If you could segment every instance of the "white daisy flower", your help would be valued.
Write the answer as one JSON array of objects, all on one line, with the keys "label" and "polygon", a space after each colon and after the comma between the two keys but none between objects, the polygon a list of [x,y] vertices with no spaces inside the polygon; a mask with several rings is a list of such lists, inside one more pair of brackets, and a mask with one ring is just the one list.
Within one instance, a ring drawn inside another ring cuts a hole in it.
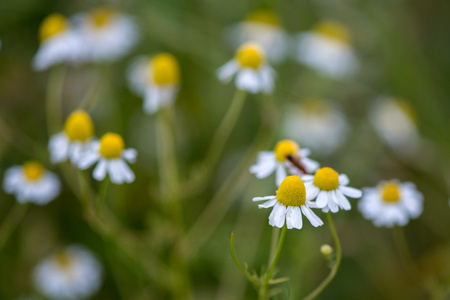
[{"label": "white daisy flower", "polygon": [[83,152],[89,150],[96,141],[94,137],[94,126],[90,117],[87,113],[81,110],[77,110],[70,114],[65,123],[63,131],[51,137],[48,147],[50,154],[51,163],[56,163],[64,161],[68,159],[75,165]]},{"label": "white daisy flower", "polygon": [[73,245],[58,251],[49,257],[42,260],[36,267],[33,274],[35,285],[40,292],[47,297],[53,299],[86,299],[92,296],[99,290],[102,280],[102,268],[96,257],[88,250],[81,246]]},{"label": "white daisy flower", "polygon": [[284,118],[283,127],[285,135],[290,136],[297,140],[303,145],[309,148],[316,153],[327,155],[331,154],[344,144],[349,130],[348,120],[344,114],[337,108],[329,103],[328,101],[316,99],[310,99],[301,103],[300,106],[290,106],[286,111],[286,117]]},{"label": "white daisy flower", "polygon": [[349,180],[345,174],[339,174],[331,168],[327,167],[324,167],[317,170],[314,175],[305,175],[301,176],[309,193],[308,196],[311,200],[317,198],[315,203],[317,208],[322,208],[324,212],[330,211],[334,213],[338,212],[339,208],[346,210],[351,210],[351,205],[346,197],[356,198],[360,198],[363,193],[359,190],[348,186]]},{"label": "white daisy flower", "polygon": [[302,212],[315,228],[324,224],[322,221],[311,209],[311,207],[315,207],[311,200],[309,193],[300,177],[296,176],[287,176],[280,185],[275,196],[257,197],[253,198],[253,201],[258,201],[269,200],[266,202],[259,205],[259,208],[266,208],[273,207],[272,211],[269,217],[269,225],[282,228],[286,222],[287,229],[293,229],[291,228],[301,229],[303,224],[302,219]]},{"label": "white daisy flower", "polygon": [[415,121],[416,119],[414,111],[410,105],[406,101],[399,99],[385,97],[377,100],[372,107],[369,113],[369,118],[373,126],[376,130],[379,136],[391,147],[395,150],[401,153],[407,154],[415,151],[419,145],[420,136]]},{"label": "white daisy flower", "polygon": [[283,28],[277,15],[273,12],[269,10],[258,10],[249,14],[244,21],[231,27],[229,31],[229,38],[234,49],[249,41],[253,41],[257,43],[265,50],[268,60],[274,63],[278,63],[284,60],[286,57],[289,44],[289,37]]},{"label": "white daisy flower", "polygon": [[173,105],[179,89],[180,73],[178,63],[175,57],[168,53],[160,53],[160,54],[150,57],[143,56],[138,58],[130,65],[127,76],[130,88],[137,94],[144,97],[144,111],[149,114],[153,114],[162,107]]},{"label": "white daisy flower", "polygon": [[319,163],[308,158],[310,150],[305,148],[301,149],[298,144],[291,140],[282,140],[276,144],[274,151],[261,151],[258,155],[256,164],[250,167],[250,172],[256,175],[257,179],[265,178],[270,175],[276,170],[276,183],[278,187],[287,176],[288,171],[292,174],[299,175],[303,173],[299,171],[299,167],[306,173],[311,173],[319,168]]},{"label": "white daisy flower", "polygon": [[120,135],[113,133],[107,133],[101,137],[99,142],[93,143],[91,149],[83,153],[78,162],[78,167],[81,169],[86,169],[98,162],[93,172],[93,176],[96,180],[101,181],[109,174],[110,179],[114,184],[130,183],[135,180],[135,176],[132,170],[128,166],[125,161],[130,163],[134,163],[138,152],[134,149],[125,149],[124,141]]},{"label": "white daisy flower", "polygon": [[358,208],[366,219],[372,220],[375,226],[380,227],[393,227],[394,225],[403,226],[409,223],[409,219],[416,218],[423,212],[423,195],[418,191],[413,183],[408,182],[402,183],[397,180],[382,181],[375,188],[367,188],[363,189],[363,196],[359,203]]},{"label": "white daisy flower", "polygon": [[101,7],[90,11],[90,12],[76,16],[75,19],[79,30],[83,37],[87,50],[85,59],[89,61],[113,61],[127,54],[138,41],[138,32],[137,27],[134,21],[131,17],[124,15],[113,9],[106,7]]},{"label": "white daisy flower", "polygon": [[40,71],[48,68],[56,64],[67,62],[78,62],[81,58],[85,56],[85,47],[81,36],[77,30],[75,30],[68,20],[63,16],[59,14],[51,14],[42,22],[39,33],[41,43],[38,51],[33,59],[33,68]]},{"label": "white daisy flower", "polygon": [[318,71],[337,78],[352,75],[356,70],[358,66],[358,61],[350,44],[350,35],[348,29],[339,23],[331,21],[322,21],[312,31],[298,35],[296,50],[296,59],[300,62]]},{"label": "white daisy flower", "polygon": [[274,88],[274,80],[275,72],[266,62],[264,51],[257,43],[249,42],[243,45],[238,49],[234,58],[218,69],[217,74],[219,80],[225,83],[229,82],[233,77],[236,74],[235,84],[238,89],[246,91],[250,93],[257,93],[262,92],[267,94],[272,92]]},{"label": "white daisy flower", "polygon": [[19,203],[31,202],[40,205],[44,205],[56,198],[60,192],[60,182],[57,176],[53,173],[45,169],[42,164],[34,161],[30,161],[21,166],[14,166],[8,169],[5,173],[3,184],[3,188],[7,193],[15,195]]}]

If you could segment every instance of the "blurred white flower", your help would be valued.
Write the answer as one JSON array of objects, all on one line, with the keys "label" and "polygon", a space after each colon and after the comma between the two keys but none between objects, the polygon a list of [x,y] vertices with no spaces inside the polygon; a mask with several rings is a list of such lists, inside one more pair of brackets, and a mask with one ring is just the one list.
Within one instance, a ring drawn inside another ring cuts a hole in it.
[{"label": "blurred white flower", "polygon": [[111,182],[116,184],[129,183],[133,182],[135,180],[135,176],[133,172],[125,162],[134,163],[137,156],[137,151],[134,149],[125,149],[124,141],[120,135],[113,133],[107,133],[101,137],[100,140],[93,143],[90,149],[83,153],[77,163],[80,169],[86,169],[98,162],[93,172],[93,176],[96,180],[101,181],[109,174]]},{"label": "blurred white flower", "polygon": [[283,124],[283,130],[286,136],[289,136],[298,141],[303,145],[309,148],[316,153],[324,155],[329,155],[335,151],[344,144],[349,130],[349,126],[346,116],[338,109],[333,105],[327,101],[316,99],[310,99],[303,102],[298,106],[291,106],[287,109]]},{"label": "blurred white flower", "polygon": [[236,74],[235,84],[238,89],[246,91],[250,93],[257,93],[262,92],[267,94],[272,92],[274,88],[274,81],[275,71],[267,64],[263,49],[257,44],[252,42],[248,42],[241,46],[237,51],[235,57],[217,70],[217,75],[219,80],[225,83],[229,82],[233,77]]},{"label": "blurred white flower", "polygon": [[57,134],[52,136],[49,142],[48,149],[50,153],[50,158],[52,163],[56,163],[64,161],[68,159],[75,165],[83,152],[92,148],[92,143],[95,143],[94,132],[94,126],[90,117],[87,113],[81,110],[77,110],[70,114],[65,123],[63,131]]},{"label": "blurred white flower", "polygon": [[270,175],[276,170],[276,183],[278,187],[287,176],[288,172],[292,174],[298,175],[302,174],[296,166],[292,163],[290,159],[294,160],[301,165],[305,172],[311,173],[318,169],[319,165],[316,161],[309,159],[310,150],[305,148],[300,149],[298,144],[291,140],[282,140],[276,144],[274,151],[260,151],[257,158],[257,163],[250,167],[250,172],[256,175],[257,178],[265,178]]},{"label": "blurred white flower", "polygon": [[162,107],[173,105],[179,88],[180,74],[178,63],[175,57],[168,53],[161,53],[152,57],[141,56],[133,61],[128,70],[127,77],[129,85],[133,92],[144,97],[144,111],[149,114],[153,114]]},{"label": "blurred white flower", "polygon": [[315,203],[318,208],[322,208],[324,212],[330,211],[334,213],[339,212],[339,208],[346,210],[351,210],[351,205],[346,197],[356,198],[360,198],[362,194],[360,190],[348,186],[349,180],[345,174],[338,174],[334,169],[327,167],[323,167],[316,171],[315,175],[305,175],[301,176],[309,193],[308,198],[312,200],[317,198]]},{"label": "blurred white flower", "polygon": [[295,56],[298,61],[327,75],[337,78],[352,75],[358,69],[358,61],[355,55],[352,47],[350,43],[350,34],[347,28],[341,24],[333,21],[322,21],[316,25],[313,30],[299,35],[296,42],[296,49]]},{"label": "blurred white flower", "polygon": [[81,246],[76,245],[72,245],[56,252],[52,255],[42,260],[36,267],[33,274],[35,284],[37,288],[42,294],[51,299],[85,299],[90,297],[99,290],[102,280],[102,268],[96,257],[88,250]]},{"label": "blurred white flower", "polygon": [[289,37],[283,28],[277,15],[273,12],[269,10],[258,10],[251,13],[241,22],[232,26],[228,32],[230,41],[234,49],[247,42],[252,41],[257,43],[265,50],[268,60],[274,63],[279,63],[285,59],[288,51],[289,43]]},{"label": "blurred white flower", "polygon": [[268,208],[273,207],[272,211],[269,217],[269,225],[282,228],[286,222],[287,229],[293,229],[291,228],[301,229],[303,224],[302,219],[302,212],[315,228],[324,224],[322,221],[311,209],[315,205],[309,201],[311,200],[310,193],[305,187],[303,181],[297,176],[287,176],[280,185],[275,196],[255,197],[252,201],[258,201],[269,200],[266,202],[259,205],[259,208]]},{"label": "blurred white flower", "polygon": [[374,225],[378,227],[393,227],[394,225],[405,226],[411,218],[416,218],[423,212],[423,195],[418,191],[413,183],[408,182],[402,183],[397,180],[392,180],[388,181],[383,181],[373,188],[363,188],[363,196],[358,205],[359,209],[365,218],[373,221]]},{"label": "blurred white flower", "polygon": [[56,198],[60,191],[60,182],[57,176],[53,173],[45,169],[42,164],[34,161],[30,161],[21,166],[13,166],[6,171],[4,176],[3,187],[6,192],[10,194],[15,194],[18,202],[21,203],[31,202],[40,205],[44,205]]}]

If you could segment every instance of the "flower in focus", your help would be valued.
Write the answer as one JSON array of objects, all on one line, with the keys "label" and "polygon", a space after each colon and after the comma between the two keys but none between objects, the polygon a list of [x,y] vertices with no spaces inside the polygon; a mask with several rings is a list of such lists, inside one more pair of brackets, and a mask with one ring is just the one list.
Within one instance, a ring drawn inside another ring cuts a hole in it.
[{"label": "flower in focus", "polygon": [[[286,177],[288,172],[297,175],[303,174],[298,170],[299,165],[306,173],[311,173],[318,169],[319,165],[316,161],[309,159],[310,150],[305,148],[300,149],[298,144],[291,140],[282,140],[276,144],[274,151],[261,151],[258,155],[256,164],[250,167],[250,172],[256,175],[257,178],[264,178],[270,175],[276,170],[276,183],[278,187]],[[294,163],[299,164],[297,167]]]},{"label": "flower in focus", "polygon": [[310,195],[303,182],[298,176],[287,176],[280,185],[275,196],[257,197],[253,198],[253,201],[258,201],[269,200],[266,202],[259,205],[259,208],[266,208],[273,207],[272,211],[269,217],[269,225],[281,228],[284,226],[285,222],[288,229],[296,228],[297,229],[301,229],[303,224],[302,219],[302,212],[315,228],[316,227],[323,225],[322,220],[312,211],[310,207],[314,207],[314,204],[310,202]]},{"label": "flower in focus", "polygon": [[132,170],[128,166],[125,161],[130,163],[134,163],[138,152],[134,149],[125,149],[124,141],[120,135],[113,133],[107,133],[101,137],[99,141],[92,144],[91,149],[83,153],[78,161],[78,167],[81,169],[86,169],[98,162],[93,172],[93,176],[97,181],[102,181],[108,173],[111,181],[116,184],[121,184],[125,182],[130,183],[135,180],[135,176]]},{"label": "flower in focus", "polygon": [[78,62],[85,54],[85,47],[80,34],[63,15],[54,13],[45,18],[40,27],[39,34],[40,41],[41,43],[38,51],[33,59],[33,66],[35,70],[43,70],[60,63],[67,62]]},{"label": "flower in focus", "polygon": [[322,21],[316,25],[312,31],[300,34],[296,46],[296,59],[300,62],[318,71],[337,78],[353,74],[357,70],[358,62],[351,45],[350,33],[346,27],[339,23],[332,21]]},{"label": "flower in focus", "polygon": [[318,153],[325,155],[329,155],[338,149],[345,142],[349,128],[347,119],[342,112],[326,101],[315,99],[310,99],[295,107],[290,107],[287,112],[283,125],[284,133],[288,136],[292,137],[303,145]]},{"label": "flower in focus", "polygon": [[83,152],[91,148],[93,143],[95,143],[94,132],[94,126],[90,117],[87,113],[81,110],[77,110],[70,114],[65,123],[63,131],[51,137],[48,147],[50,154],[51,163],[56,163],[64,161],[68,159],[74,164],[77,162]]},{"label": "flower in focus", "polygon": [[234,49],[245,43],[251,41],[258,43],[264,49],[269,61],[276,63],[278,63],[284,60],[286,56],[289,42],[288,37],[281,25],[281,23],[277,15],[273,12],[269,10],[256,10],[249,14],[244,21],[237,24],[230,28],[230,39]]},{"label": "flower in focus", "polygon": [[395,225],[404,226],[408,223],[410,218],[416,218],[423,212],[423,195],[418,191],[413,183],[408,182],[402,183],[397,180],[382,181],[375,188],[367,188],[363,189],[363,196],[359,203],[358,208],[366,219],[372,220],[375,226],[380,227],[391,227]]},{"label": "flower in focus", "polygon": [[174,56],[168,53],[161,53],[152,57],[139,57],[132,63],[128,71],[128,80],[130,87],[135,93],[144,97],[144,111],[149,114],[154,114],[160,107],[171,106],[174,102],[179,88],[180,74],[178,63]]},{"label": "flower in focus", "polygon": [[274,81],[275,71],[267,64],[263,49],[257,44],[253,42],[247,42],[238,49],[234,58],[218,69],[217,74],[219,80],[225,83],[229,82],[236,73],[235,85],[238,89],[246,91],[250,93],[256,93],[260,92],[267,93],[272,93],[274,86]]},{"label": "flower in focus", "polygon": [[76,245],[72,245],[64,249],[60,249],[50,256],[42,260],[36,267],[33,274],[35,285],[40,292],[47,297],[53,299],[85,299],[90,297],[97,292],[100,287],[102,279],[102,268],[96,257],[88,250],[83,247]]},{"label": "flower in focus", "polygon": [[339,174],[331,168],[327,167],[324,167],[317,170],[314,175],[305,175],[301,176],[309,193],[308,197],[312,200],[317,198],[315,203],[317,208],[322,208],[324,212],[330,211],[334,213],[339,211],[339,207],[345,210],[351,210],[351,205],[346,197],[356,198],[360,198],[362,194],[360,190],[348,186],[349,180],[345,174]]},{"label": "flower in focus", "polygon": [[34,161],[29,161],[21,166],[14,166],[8,169],[5,173],[3,184],[3,188],[7,193],[15,195],[19,203],[33,202],[34,204],[44,205],[56,198],[60,191],[60,182],[57,176],[53,173],[45,169],[42,164]]},{"label": "flower in focus", "polygon": [[415,120],[417,119],[411,106],[407,102],[403,100],[385,97],[378,99],[372,107],[369,113],[370,120],[377,132],[389,146],[395,150],[404,154],[408,154],[415,151],[419,145],[419,135]]}]

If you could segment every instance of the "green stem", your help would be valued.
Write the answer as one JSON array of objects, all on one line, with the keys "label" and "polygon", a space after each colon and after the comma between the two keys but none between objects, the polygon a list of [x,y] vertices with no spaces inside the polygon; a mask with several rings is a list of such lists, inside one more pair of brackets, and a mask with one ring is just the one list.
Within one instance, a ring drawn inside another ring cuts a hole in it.
[{"label": "green stem", "polygon": [[334,224],[332,220],[331,214],[329,211],[327,214],[327,219],[334,241],[336,249],[336,259],[329,274],[328,275],[309,295],[302,299],[305,300],[309,300],[313,299],[319,295],[328,284],[332,281],[336,274],[339,268],[342,254],[341,253],[341,245]]},{"label": "green stem", "polygon": [[50,136],[56,133],[60,130],[62,122],[62,94],[66,69],[66,66],[59,66],[53,68],[50,73],[48,81],[47,89],[46,104],[46,111],[47,125],[48,135]]},{"label": "green stem", "polygon": [[280,231],[281,230],[277,227],[273,227],[272,233],[270,251],[269,253],[268,264],[266,265],[270,266],[271,262],[272,262],[277,249],[277,243],[279,239]]},{"label": "green stem", "polygon": [[251,277],[249,273],[242,267],[237,258],[235,253],[234,244],[234,240],[235,236],[234,232],[231,233],[230,246],[230,250],[232,258],[234,262],[243,275],[253,284],[255,285],[259,285],[261,283],[253,277]]},{"label": "green stem", "polygon": [[25,215],[29,205],[29,203],[23,204],[16,202],[10,210],[7,215],[2,224],[0,228],[0,249],[2,249],[4,245],[12,233],[21,221]]}]

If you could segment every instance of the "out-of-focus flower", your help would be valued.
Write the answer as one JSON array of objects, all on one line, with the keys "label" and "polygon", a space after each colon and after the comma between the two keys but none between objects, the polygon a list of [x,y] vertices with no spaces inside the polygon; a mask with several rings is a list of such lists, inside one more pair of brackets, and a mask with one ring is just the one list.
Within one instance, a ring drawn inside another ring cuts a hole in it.
[{"label": "out-of-focus flower", "polygon": [[331,168],[327,167],[323,167],[316,171],[315,175],[305,175],[301,176],[309,193],[308,197],[312,200],[316,198],[316,203],[317,208],[322,208],[324,212],[330,211],[334,213],[338,212],[339,208],[346,210],[351,210],[351,205],[346,197],[356,198],[360,198],[362,194],[360,190],[348,186],[349,180],[345,174],[339,174]]},{"label": "out-of-focus flower", "polygon": [[315,228],[316,227],[323,225],[322,220],[312,211],[310,207],[314,207],[314,204],[310,202],[310,198],[309,193],[300,177],[296,176],[287,176],[280,185],[275,196],[255,197],[252,201],[258,201],[269,200],[266,202],[259,205],[259,208],[268,208],[273,207],[272,211],[269,217],[269,225],[281,228],[284,226],[285,222],[288,229],[296,228],[297,229],[301,229],[303,224],[302,219],[302,212]]},{"label": "out-of-focus flower", "polygon": [[130,65],[127,76],[130,88],[137,94],[144,97],[144,111],[149,114],[154,114],[160,107],[171,106],[174,102],[179,88],[180,74],[178,63],[175,57],[168,53],[161,53],[152,57],[139,57]]},{"label": "out-of-focus flower", "polygon": [[225,83],[229,82],[236,73],[235,85],[238,89],[246,91],[250,93],[256,93],[260,92],[267,93],[272,93],[274,86],[274,81],[275,71],[267,64],[263,49],[257,44],[253,42],[247,42],[238,49],[234,58],[218,69],[217,74],[219,80]]},{"label": "out-of-focus flower", "polygon": [[405,154],[413,153],[419,145],[419,141],[420,137],[418,131],[415,120],[416,120],[415,114],[413,109],[406,101],[399,99],[385,97],[377,100],[371,108],[369,112],[369,117],[372,124],[377,132],[388,145],[398,152]]},{"label": "out-of-focus flower", "polygon": [[62,14],[51,14],[43,21],[40,27],[39,35],[41,43],[38,51],[33,59],[33,68],[36,70],[43,70],[60,63],[67,62],[77,62],[85,56],[85,46],[80,34]]},{"label": "out-of-focus flower", "polygon": [[43,295],[52,299],[85,299],[90,297],[97,292],[101,285],[102,279],[102,268],[96,257],[88,250],[83,247],[77,245],[73,245],[59,250],[50,256],[42,260],[36,267],[33,274],[36,287]]},{"label": "out-of-focus flower", "polygon": [[283,126],[284,132],[287,136],[290,136],[297,140],[303,145],[320,154],[325,155],[329,155],[339,148],[343,144],[346,139],[349,128],[347,119],[343,113],[333,105],[326,101],[317,99],[310,99],[297,106],[288,108]]},{"label": "out-of-focus flower", "polygon": [[351,45],[351,41],[350,34],[347,28],[341,24],[333,21],[322,21],[315,26],[313,30],[299,35],[296,44],[296,59],[300,62],[312,67],[318,71],[337,78],[350,75],[354,73],[358,66],[358,62]]},{"label": "out-of-focus flower", "polygon": [[68,159],[75,165],[83,152],[91,148],[93,143],[95,143],[94,132],[94,126],[90,117],[87,113],[81,110],[75,110],[66,120],[63,131],[51,137],[48,147],[52,163],[56,163],[64,161]]},{"label": "out-of-focus flower", "polygon": [[245,20],[231,27],[229,32],[229,36],[233,48],[236,48],[245,43],[251,41],[258,43],[265,50],[268,60],[274,63],[278,63],[284,60],[287,54],[289,40],[288,36],[284,30],[278,17],[273,11],[267,10],[256,10],[249,14],[245,19]]},{"label": "out-of-focus flower", "polygon": [[411,218],[416,218],[423,212],[423,195],[418,191],[413,183],[408,182],[402,183],[397,180],[392,180],[388,181],[383,181],[373,188],[363,188],[363,196],[359,203],[358,207],[359,209],[366,219],[372,220],[375,226],[380,227],[391,227],[395,225],[404,226],[408,223]]},{"label": "out-of-focus flower", "polygon": [[274,151],[261,151],[258,155],[256,164],[250,167],[250,172],[256,175],[257,178],[264,178],[270,175],[276,170],[276,183],[278,187],[286,177],[288,172],[295,174],[301,174],[293,163],[289,159],[289,158],[293,159],[302,165],[307,173],[311,173],[318,169],[319,165],[316,161],[309,159],[310,150],[305,148],[300,149],[298,144],[291,140],[282,140],[276,144]]},{"label": "out-of-focus flower", "polygon": [[10,194],[15,194],[18,202],[21,203],[31,202],[40,205],[44,205],[56,198],[60,191],[60,182],[57,176],[53,173],[45,169],[42,164],[34,161],[30,161],[21,166],[14,166],[8,169],[5,173],[3,184],[3,187],[6,192]]},{"label": "out-of-focus flower", "polygon": [[81,169],[86,169],[98,162],[93,172],[93,176],[96,180],[101,181],[109,174],[110,179],[114,184],[130,183],[135,180],[135,176],[132,170],[128,166],[125,161],[131,163],[135,162],[137,155],[137,151],[131,148],[125,149],[124,141],[120,135],[113,133],[107,133],[100,138],[99,142],[92,143],[91,149],[83,153],[78,161],[78,167]]}]

